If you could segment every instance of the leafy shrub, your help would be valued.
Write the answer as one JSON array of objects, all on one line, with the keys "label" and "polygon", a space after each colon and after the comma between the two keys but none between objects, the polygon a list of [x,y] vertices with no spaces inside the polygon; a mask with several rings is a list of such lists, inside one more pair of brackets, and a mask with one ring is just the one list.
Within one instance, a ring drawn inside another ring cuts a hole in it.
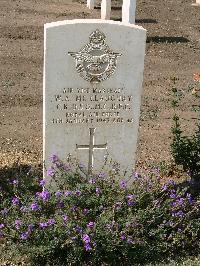
[{"label": "leafy shrub", "polygon": [[159,260],[171,257],[197,253],[199,248],[198,238],[200,230],[199,200],[194,198],[172,181],[162,185],[159,174],[150,171],[148,175],[142,177],[136,173],[131,176],[128,185],[127,180],[121,180],[119,172],[115,164],[106,174],[102,172],[97,176],[89,176],[84,173],[84,168],[71,162],[64,164],[55,154],[52,158],[52,166],[48,171],[49,176],[55,180],[62,180],[60,188],[54,192],[52,188],[46,189],[44,180],[38,181],[38,192],[34,189],[26,194],[23,188],[21,191],[20,182],[12,191],[13,195],[9,201],[3,197],[1,213],[2,221],[0,226],[1,230],[1,236],[7,248],[11,247],[18,251],[21,256],[27,255],[33,265],[120,265],[131,265]]},{"label": "leafy shrub", "polygon": [[[191,136],[187,136],[181,129],[180,119],[176,112],[176,109],[179,105],[181,94],[174,85],[172,89],[173,97],[172,105],[174,109],[175,113],[173,117],[173,123],[172,130],[173,138],[172,142],[171,147],[172,154],[176,164],[182,165],[184,170],[188,172],[191,177],[192,184],[196,187],[196,189],[199,194],[200,184],[200,124],[198,123],[196,124],[196,128]],[[194,96],[198,101],[199,99],[198,90],[192,86],[189,90]],[[192,110],[198,113],[200,106],[199,104],[194,104],[193,105],[191,101]],[[175,84],[175,79],[174,82]]]}]

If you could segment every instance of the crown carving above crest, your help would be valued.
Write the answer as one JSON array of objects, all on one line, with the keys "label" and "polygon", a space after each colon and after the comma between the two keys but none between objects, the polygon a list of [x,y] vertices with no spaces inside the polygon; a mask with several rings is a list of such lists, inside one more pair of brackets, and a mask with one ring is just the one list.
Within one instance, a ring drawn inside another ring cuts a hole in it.
[{"label": "crown carving above crest", "polygon": [[97,29],[96,31],[95,29],[94,33],[93,31],[89,37],[90,43],[95,44],[103,44],[105,42],[106,36],[101,31]]}]

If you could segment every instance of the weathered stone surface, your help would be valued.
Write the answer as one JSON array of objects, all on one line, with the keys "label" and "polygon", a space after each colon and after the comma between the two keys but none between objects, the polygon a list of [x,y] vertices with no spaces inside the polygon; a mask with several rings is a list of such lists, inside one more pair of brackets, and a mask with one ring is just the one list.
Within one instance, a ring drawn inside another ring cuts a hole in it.
[{"label": "weathered stone surface", "polygon": [[45,25],[44,98],[44,159],[46,167],[50,166],[49,157],[53,154],[57,154],[61,159],[65,159],[69,153],[75,156],[90,170],[97,171],[102,167],[104,159],[107,154],[124,168],[130,168],[134,165],[138,131],[144,62],[146,31],[141,27],[129,24],[125,25],[120,22],[96,20],[75,20],[71,21],[54,22]]}]

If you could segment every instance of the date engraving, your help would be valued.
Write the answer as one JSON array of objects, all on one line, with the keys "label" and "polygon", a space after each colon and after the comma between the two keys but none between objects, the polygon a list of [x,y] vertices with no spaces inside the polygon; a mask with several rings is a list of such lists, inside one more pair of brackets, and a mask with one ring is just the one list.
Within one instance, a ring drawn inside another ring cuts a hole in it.
[{"label": "date engraving", "polygon": [[87,124],[88,126],[92,126],[102,124],[121,124],[128,123],[126,124],[134,123],[134,120],[132,116],[133,112],[133,96],[125,93],[125,88],[106,88],[84,87],[80,88],[62,88],[60,94],[52,95],[52,101],[55,105],[54,110],[54,117],[51,118],[51,123],[55,125],[62,125]]}]

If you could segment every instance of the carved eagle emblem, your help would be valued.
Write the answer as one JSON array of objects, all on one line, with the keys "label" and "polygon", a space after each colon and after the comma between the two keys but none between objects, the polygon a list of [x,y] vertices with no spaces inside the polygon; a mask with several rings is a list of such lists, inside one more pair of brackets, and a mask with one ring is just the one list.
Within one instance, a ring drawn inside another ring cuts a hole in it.
[{"label": "carved eagle emblem", "polygon": [[97,29],[89,37],[90,41],[88,45],[87,43],[79,52],[68,52],[69,55],[73,57],[76,61],[76,69],[80,76],[86,80],[93,83],[98,83],[109,78],[115,71],[117,63],[117,58],[122,54],[111,51],[109,47],[105,43],[105,35]]}]

